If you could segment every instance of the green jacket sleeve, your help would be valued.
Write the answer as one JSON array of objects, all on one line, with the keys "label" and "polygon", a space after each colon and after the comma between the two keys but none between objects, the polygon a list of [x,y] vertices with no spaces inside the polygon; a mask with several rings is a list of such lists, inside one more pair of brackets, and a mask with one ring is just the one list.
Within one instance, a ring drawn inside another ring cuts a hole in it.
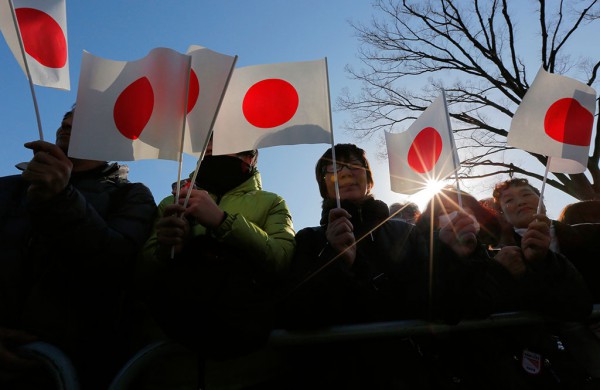
[{"label": "green jacket sleeve", "polygon": [[236,247],[248,254],[249,258],[256,262],[259,267],[270,273],[283,273],[288,271],[294,251],[295,243],[291,215],[284,200],[278,196],[273,196],[262,227],[244,217],[241,213],[228,213],[227,217],[219,227],[215,230],[214,234],[222,243]]}]

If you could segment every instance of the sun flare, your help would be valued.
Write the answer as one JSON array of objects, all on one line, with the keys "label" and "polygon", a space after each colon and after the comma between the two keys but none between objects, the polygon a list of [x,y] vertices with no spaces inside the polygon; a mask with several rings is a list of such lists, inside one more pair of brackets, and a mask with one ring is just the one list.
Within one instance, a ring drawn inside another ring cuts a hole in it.
[{"label": "sun flare", "polygon": [[432,179],[427,181],[425,188],[422,192],[422,196],[427,198],[428,199],[432,197],[440,191],[447,184],[444,180],[440,181]]},{"label": "sun flare", "polygon": [[421,210],[424,210],[431,198],[447,185],[447,182],[442,180],[440,181],[433,179],[429,179],[426,183],[423,189],[417,193],[412,196],[412,200],[418,205]]}]

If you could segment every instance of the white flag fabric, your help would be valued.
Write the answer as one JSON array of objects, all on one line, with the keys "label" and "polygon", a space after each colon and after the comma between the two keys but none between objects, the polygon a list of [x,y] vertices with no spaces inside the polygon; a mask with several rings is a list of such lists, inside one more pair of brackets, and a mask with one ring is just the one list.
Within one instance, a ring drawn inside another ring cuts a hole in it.
[{"label": "white flag fabric", "polygon": [[190,72],[191,57],[166,48],[155,48],[143,59],[129,62],[109,60],[94,56],[87,52],[83,53],[76,106],[73,121],[69,151],[69,157],[97,160],[113,160],[126,161],[157,158],[162,159],[179,160],[181,147],[184,115],[186,111],[185,102],[186,87]]},{"label": "white flag fabric", "polygon": [[326,59],[313,61],[260,65],[235,69],[228,87],[214,127],[213,154],[228,154],[254,149],[280,145],[331,143],[331,126]]},{"label": "white flag fabric", "polygon": [[541,67],[533,83],[525,95],[512,120],[510,129],[507,139],[507,144],[530,152],[552,157],[547,170],[554,172],[558,172],[571,174],[582,173],[586,170],[594,119],[595,109],[596,91],[587,85],[571,78],[546,72]]},{"label": "white flag fabric", "polygon": [[385,132],[390,174],[391,190],[398,193],[407,194],[412,194],[424,189],[430,180],[443,180],[459,169],[459,161],[454,142],[444,95],[442,94],[433,102],[407,130],[401,133],[393,133]]},{"label": "white flag fabric", "polygon": [[226,85],[237,57],[221,54],[200,46],[191,45],[186,53],[191,56],[191,66],[192,70],[190,75],[186,129],[183,152],[199,157],[205,145],[210,128],[214,121],[219,104],[225,91]]},{"label": "white flag fabric", "polygon": [[32,82],[37,85],[66,90],[70,90],[67,32],[66,9],[65,0],[12,0],[19,29],[16,29],[10,7],[9,0],[0,0],[0,28],[8,45],[22,69],[26,72],[24,60],[19,43],[18,34],[20,32],[25,51]]}]

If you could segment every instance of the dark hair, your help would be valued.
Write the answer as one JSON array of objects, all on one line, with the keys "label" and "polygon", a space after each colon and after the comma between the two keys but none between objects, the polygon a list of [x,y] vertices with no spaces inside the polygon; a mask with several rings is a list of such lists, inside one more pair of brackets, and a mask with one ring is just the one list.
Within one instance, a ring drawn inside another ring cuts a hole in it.
[{"label": "dark hair", "polygon": [[[367,160],[365,151],[353,144],[337,144],[335,147],[336,161],[347,161],[355,158],[361,162],[366,171],[368,187],[368,191],[369,193],[374,184],[372,174],[368,160]],[[315,173],[319,188],[320,193],[323,199],[328,199],[326,181],[325,183],[326,166],[332,163],[332,150],[330,147],[320,158],[317,162],[315,169]]]},{"label": "dark hair", "polygon": [[257,163],[258,157],[257,159],[258,154],[258,150],[256,149],[252,150],[249,150],[236,153],[236,155],[241,157],[248,156],[253,159],[254,168],[255,168]]},{"label": "dark hair", "polygon": [[567,205],[562,211],[557,220],[570,225],[582,223],[600,223],[600,200],[587,200]]},{"label": "dark hair", "polygon": [[258,155],[258,150],[256,149],[252,150],[249,150],[236,153],[238,155],[242,155],[240,156],[247,155],[251,157],[254,157]]},{"label": "dark hair", "polygon": [[[463,191],[460,191],[453,187],[446,187],[433,197],[433,218],[434,228],[437,228],[438,218],[441,214],[446,214],[441,202],[444,198],[453,200],[457,202],[459,192],[460,192],[463,208],[470,208],[475,218],[480,226],[479,238],[483,243],[495,245],[499,240],[501,232],[501,226],[497,212],[483,205],[475,198],[471,195]],[[424,234],[430,230],[431,226],[432,202],[430,201],[425,209],[418,219],[416,223],[417,228]]]},{"label": "dark hair", "polygon": [[494,202],[500,208],[500,199],[503,192],[507,189],[511,187],[518,187],[527,186],[538,196],[542,196],[539,190],[531,185],[526,178],[514,178],[496,184],[493,192],[493,196]]}]

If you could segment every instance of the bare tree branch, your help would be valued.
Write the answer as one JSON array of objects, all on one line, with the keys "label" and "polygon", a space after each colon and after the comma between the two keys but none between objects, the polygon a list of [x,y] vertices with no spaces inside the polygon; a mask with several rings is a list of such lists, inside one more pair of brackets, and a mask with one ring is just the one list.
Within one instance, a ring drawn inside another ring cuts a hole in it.
[{"label": "bare tree branch", "polygon": [[[541,179],[539,175],[504,161],[504,152],[512,149],[506,145],[508,123],[529,87],[526,63],[542,60],[545,70],[570,72],[576,70],[583,73],[588,85],[596,84],[600,63],[598,58],[570,60],[569,51],[577,34],[587,33],[600,22],[600,0],[578,0],[565,7],[563,0],[550,6],[543,0],[538,0],[536,12],[514,14],[514,8],[518,3],[522,10],[523,4],[510,0],[375,0],[374,7],[377,13],[370,25],[352,24],[361,43],[359,54],[363,68],[346,67],[349,75],[363,84],[359,94],[351,95],[347,90],[337,101],[337,108],[352,112],[352,120],[345,127],[360,137],[370,137],[384,131],[404,130],[445,89],[458,148],[462,158],[462,169],[458,176],[468,178],[487,177],[503,173],[518,174]],[[579,199],[600,198],[600,130],[596,122],[596,133],[586,175],[553,174],[548,184]],[[537,21],[541,40],[538,55],[532,50],[521,52],[518,23],[527,23],[527,17]],[[529,153],[532,159],[542,166],[546,164],[546,157]],[[414,81],[424,86],[419,90],[410,87]],[[581,79],[581,74],[569,75]]]}]

